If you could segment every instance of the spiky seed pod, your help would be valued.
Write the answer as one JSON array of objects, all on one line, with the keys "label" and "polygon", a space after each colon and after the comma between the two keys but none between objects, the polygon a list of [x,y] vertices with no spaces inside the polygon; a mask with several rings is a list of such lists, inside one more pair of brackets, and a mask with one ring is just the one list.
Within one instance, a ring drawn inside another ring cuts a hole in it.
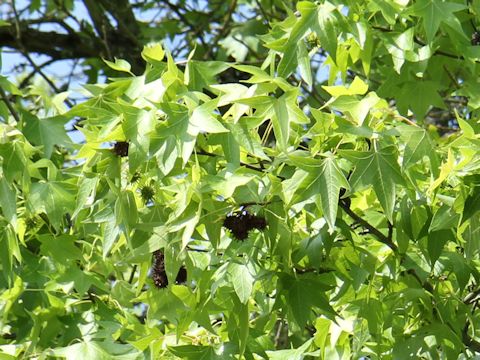
[{"label": "spiky seed pod", "polygon": [[155,192],[154,188],[148,185],[146,185],[140,188],[140,194],[144,202],[147,203],[153,200],[155,193]]},{"label": "spiky seed pod", "polygon": [[164,288],[168,286],[168,280],[165,269],[164,256],[163,252],[158,250],[153,253],[152,272],[152,279],[155,286],[159,288]]},{"label": "spiky seed pod", "polygon": [[[158,250],[153,253],[152,272],[152,279],[155,286],[159,288],[166,288],[168,285],[168,280],[167,275],[165,269],[164,255],[162,251]],[[175,284],[182,284],[186,283],[187,279],[187,271],[185,267],[181,266],[178,272],[175,280]]]},{"label": "spiky seed pod", "polygon": [[245,240],[248,236],[248,232],[253,229],[264,230],[267,224],[264,217],[258,216],[251,214],[246,211],[238,212],[228,216],[224,219],[223,226],[229,230],[237,240]]},{"label": "spiky seed pod", "polygon": [[129,144],[128,142],[124,141],[116,141],[112,150],[116,155],[120,157],[124,157],[128,156]]}]

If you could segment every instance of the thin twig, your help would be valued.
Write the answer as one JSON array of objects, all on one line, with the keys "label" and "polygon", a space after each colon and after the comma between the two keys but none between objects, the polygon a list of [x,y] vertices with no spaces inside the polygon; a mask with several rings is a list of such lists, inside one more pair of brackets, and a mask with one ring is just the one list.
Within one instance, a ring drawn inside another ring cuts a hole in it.
[{"label": "thin twig", "polygon": [[225,34],[229,31],[228,27],[231,21],[233,12],[235,11],[237,4],[237,0],[232,0],[225,16],[224,17],[224,22],[213,42],[211,46],[209,46],[203,57],[206,61],[207,60],[212,52],[215,45],[217,45],[219,40],[223,38]]},{"label": "thin twig", "polygon": [[[25,87],[33,76],[38,72],[35,69],[29,73],[21,82],[18,87],[21,89]],[[40,68],[42,68],[51,64],[57,61],[59,61],[59,59],[52,58],[39,65]]]},{"label": "thin twig", "polygon": [[3,88],[0,85],[0,96],[2,100],[3,100],[12,116],[13,116],[17,123],[20,123],[21,120],[19,115],[8,99],[8,98]]},{"label": "thin twig", "polygon": [[132,269],[130,274],[129,281],[128,279],[129,284],[132,284],[137,268],[137,265],[135,264]]},{"label": "thin twig", "polygon": [[458,82],[453,75],[449,70],[445,64],[444,63],[443,67],[453,84],[453,86],[457,89],[461,88],[460,87],[460,84],[459,86]]},{"label": "thin twig", "polygon": [[392,240],[391,240],[376,228],[358,215],[353,211],[349,207],[344,201],[340,200],[339,205],[354,221],[360,224],[370,232],[373,235],[377,238],[377,240],[391,248],[395,253],[398,252],[398,247],[394,244]]},{"label": "thin twig", "polygon": [[262,17],[266,22],[266,26],[270,29],[271,29],[270,21],[269,20],[269,16],[266,12],[262,5],[261,4],[259,0],[255,0],[255,2],[259,9],[261,13]]},{"label": "thin twig", "polygon": [[[53,82],[38,66],[33,60],[28,53],[23,45],[22,40],[20,28],[20,21],[18,13],[15,4],[15,0],[12,0],[12,9],[14,14],[15,20],[16,36],[18,43],[20,47],[20,51],[22,54],[28,61],[33,68],[48,84],[57,94],[61,92]],[[67,99],[63,100],[69,107],[73,107],[73,104]]]},{"label": "thin twig", "polygon": [[[212,157],[217,157],[221,155],[219,155],[202,150],[197,150],[195,154],[200,155]],[[254,166],[246,163],[240,162],[240,166],[241,165],[249,169],[256,171],[263,172],[263,169]]]}]

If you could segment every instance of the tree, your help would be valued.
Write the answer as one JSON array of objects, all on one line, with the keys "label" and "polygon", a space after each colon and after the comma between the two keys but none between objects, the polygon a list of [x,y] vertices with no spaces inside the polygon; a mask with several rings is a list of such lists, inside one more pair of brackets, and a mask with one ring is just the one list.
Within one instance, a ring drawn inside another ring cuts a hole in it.
[{"label": "tree", "polygon": [[[51,357],[70,358],[300,359],[308,358],[337,359],[470,358],[480,352],[478,297],[480,290],[479,253],[480,245],[478,112],[480,95],[477,83],[480,35],[476,28],[480,2],[417,0],[290,2],[263,1],[197,2],[32,1],[24,10],[11,5],[11,15],[0,28],[0,43],[24,55],[26,72],[15,80],[0,77],[1,117],[0,236],[0,353],[3,358]],[[51,78],[32,53],[48,54],[47,64],[69,58],[82,65],[84,99],[68,91],[69,78]],[[69,136],[71,122],[85,140],[73,142]],[[48,21],[65,29],[44,27]]]}]

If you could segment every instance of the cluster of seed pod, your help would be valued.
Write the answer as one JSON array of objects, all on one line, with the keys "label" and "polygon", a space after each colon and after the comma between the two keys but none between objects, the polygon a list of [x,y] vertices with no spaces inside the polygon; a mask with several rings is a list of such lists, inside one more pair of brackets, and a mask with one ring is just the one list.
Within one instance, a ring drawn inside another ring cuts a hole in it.
[{"label": "cluster of seed pod", "polygon": [[234,213],[228,216],[224,219],[223,226],[229,230],[237,240],[245,240],[248,236],[249,231],[255,229],[264,230],[267,224],[265,218],[263,217],[251,214],[245,210],[243,211]]},{"label": "cluster of seed pod", "polygon": [[[152,270],[151,275],[152,273],[152,279],[155,286],[159,288],[163,288],[167,287],[169,283],[167,275],[165,269],[165,265],[164,252],[158,250],[153,253]],[[183,265],[178,272],[175,280],[175,284],[184,284],[187,280],[187,273],[186,269]]]}]

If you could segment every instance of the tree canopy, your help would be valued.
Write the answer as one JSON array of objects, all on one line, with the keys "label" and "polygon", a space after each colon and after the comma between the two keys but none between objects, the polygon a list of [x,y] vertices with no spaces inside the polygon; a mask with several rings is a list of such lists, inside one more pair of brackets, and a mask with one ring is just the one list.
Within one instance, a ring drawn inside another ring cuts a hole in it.
[{"label": "tree canopy", "polygon": [[[465,359],[480,355],[479,311],[480,277],[480,127],[479,123],[480,1],[395,0],[281,1],[272,0],[190,1],[35,0],[1,5],[0,42],[4,55],[15,51],[21,59],[12,73],[0,77],[0,358],[133,359],[177,359]],[[71,70],[67,75],[54,75],[62,63]]]}]

